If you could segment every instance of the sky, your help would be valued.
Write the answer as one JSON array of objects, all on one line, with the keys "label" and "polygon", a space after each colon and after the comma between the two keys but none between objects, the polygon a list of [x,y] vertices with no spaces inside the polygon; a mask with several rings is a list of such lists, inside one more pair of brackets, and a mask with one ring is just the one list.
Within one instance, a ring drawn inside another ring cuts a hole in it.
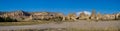
[{"label": "sky", "polygon": [[0,0],[0,11],[12,11],[21,10],[29,12],[45,12],[43,11],[48,12],[58,12],[66,14],[71,13],[77,13],[83,11],[91,12],[93,9],[97,11],[95,12],[99,12],[104,14],[108,13],[109,14],[113,13],[120,12],[120,0]]}]

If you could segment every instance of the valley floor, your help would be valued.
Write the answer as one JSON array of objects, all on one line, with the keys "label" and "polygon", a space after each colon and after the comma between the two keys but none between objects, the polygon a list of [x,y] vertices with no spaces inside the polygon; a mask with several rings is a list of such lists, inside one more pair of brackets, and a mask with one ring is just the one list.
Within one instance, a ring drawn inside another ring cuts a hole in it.
[{"label": "valley floor", "polygon": [[80,20],[82,21],[77,20],[79,21],[70,22],[66,22],[56,23],[56,22],[45,24],[40,24],[34,25],[30,25],[16,26],[0,26],[0,30],[14,30],[27,29],[41,29],[54,28],[73,28],[86,29],[112,29],[116,30],[120,29],[120,21],[96,21],[98,22],[94,21],[90,21]]}]

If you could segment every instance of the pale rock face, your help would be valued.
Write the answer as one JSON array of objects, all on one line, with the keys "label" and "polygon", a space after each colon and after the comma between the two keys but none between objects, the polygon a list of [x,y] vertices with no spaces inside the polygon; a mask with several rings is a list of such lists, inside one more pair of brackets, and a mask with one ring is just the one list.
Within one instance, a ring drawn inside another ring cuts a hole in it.
[{"label": "pale rock face", "polygon": [[65,18],[63,14],[59,13],[55,13],[43,12],[45,13],[41,12],[39,13],[33,13],[32,16],[33,19],[44,20],[44,19],[49,20],[50,19],[61,18],[63,21],[64,19]]},{"label": "pale rock face", "polygon": [[102,16],[99,12],[96,16],[96,20],[101,20],[102,18]]},{"label": "pale rock face", "polygon": [[34,13],[31,15],[32,19],[39,19],[43,20],[45,17],[46,16],[49,14],[46,12],[37,12],[39,13]]},{"label": "pale rock face", "polygon": [[120,20],[120,15],[119,13],[118,19]]},{"label": "pale rock face", "polygon": [[47,12],[37,12],[39,13],[34,13],[31,15],[36,16],[44,15],[48,15],[48,13]]},{"label": "pale rock face", "polygon": [[78,18],[84,20],[85,19],[89,19],[89,15],[88,15],[83,12],[81,13],[80,14]]},{"label": "pale rock face", "polygon": [[96,20],[96,14],[94,10],[93,10],[91,15],[90,18],[90,19],[95,20]]},{"label": "pale rock face", "polygon": [[27,21],[35,19],[42,20],[46,20],[59,18],[65,21],[66,20],[77,20],[77,18],[85,20],[107,20],[120,19],[120,13],[116,14],[109,14],[101,15],[99,12],[96,16],[95,10],[94,12],[93,10],[91,15],[84,13],[86,12],[81,12],[78,17],[76,14],[70,14],[66,16],[63,15],[65,14],[60,13],[56,13],[44,12],[40,12],[32,13],[28,13],[31,15],[27,16],[26,17],[26,13],[22,11],[18,11],[16,12],[5,13],[1,15],[0,16],[1,17],[8,17],[20,20],[26,20]]},{"label": "pale rock face", "polygon": [[4,13],[3,16],[8,17],[19,17],[29,15],[25,13],[27,12],[19,11],[14,11],[16,12],[12,12]]},{"label": "pale rock face", "polygon": [[0,16],[5,17],[9,17],[17,20],[21,20],[19,21],[26,19],[24,18],[28,18],[30,16],[26,16],[26,13],[22,11],[18,11],[14,12],[11,12],[5,13]]},{"label": "pale rock face", "polygon": [[115,19],[115,15],[113,14],[107,14],[102,17],[104,21],[105,20],[111,20]]},{"label": "pale rock face", "polygon": [[114,19],[120,19],[120,13],[119,13],[115,15],[116,18]]},{"label": "pale rock face", "polygon": [[61,17],[63,21],[65,20],[65,16],[63,14],[59,13],[55,16],[57,17]]},{"label": "pale rock face", "polygon": [[78,20],[75,18],[77,18],[76,14],[70,14],[65,18],[68,20]]}]

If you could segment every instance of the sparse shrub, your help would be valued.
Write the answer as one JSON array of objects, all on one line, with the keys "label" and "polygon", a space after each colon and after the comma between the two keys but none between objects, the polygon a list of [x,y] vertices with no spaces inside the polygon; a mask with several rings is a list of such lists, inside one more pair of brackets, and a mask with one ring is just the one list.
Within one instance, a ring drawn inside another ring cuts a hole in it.
[{"label": "sparse shrub", "polygon": [[4,18],[0,17],[0,22],[17,22],[17,20],[15,19],[13,19],[9,17]]},{"label": "sparse shrub", "polygon": [[0,22],[5,21],[5,19],[1,17],[0,18]]},{"label": "sparse shrub", "polygon": [[118,17],[118,20],[120,20],[120,14]]}]

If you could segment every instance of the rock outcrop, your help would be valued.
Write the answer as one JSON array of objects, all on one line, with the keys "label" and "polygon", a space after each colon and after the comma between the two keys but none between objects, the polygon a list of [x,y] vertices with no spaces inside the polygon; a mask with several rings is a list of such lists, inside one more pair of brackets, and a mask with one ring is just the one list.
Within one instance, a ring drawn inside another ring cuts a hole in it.
[{"label": "rock outcrop", "polygon": [[96,16],[96,20],[101,20],[102,19],[102,15],[98,12],[98,14]]},{"label": "rock outcrop", "polygon": [[120,13],[119,13],[115,15],[115,20],[120,20]]},{"label": "rock outcrop", "polygon": [[89,15],[88,15],[83,12],[81,14],[80,12],[78,19],[83,20],[89,20]]},{"label": "rock outcrop", "polygon": [[67,20],[78,20],[75,18],[77,18],[76,14],[68,14],[66,17]]},{"label": "rock outcrop", "polygon": [[113,14],[105,14],[107,15],[103,15],[102,20],[115,20],[115,15]]},{"label": "rock outcrop", "polygon": [[64,20],[65,19],[64,15],[60,13],[48,12],[38,12],[36,13],[32,13],[31,16],[33,20],[52,20],[59,19]]},{"label": "rock outcrop", "polygon": [[79,19],[80,20],[116,20],[120,19],[120,13],[116,14],[105,14],[103,15],[99,13],[96,14],[95,10],[93,10],[91,15],[85,14],[84,12],[80,13],[78,17],[75,15],[77,14],[71,13],[66,16],[65,15],[61,13],[51,12],[27,12],[20,10],[13,12],[6,12],[4,13],[0,12],[0,17],[4,18],[9,17],[13,19],[15,19],[19,21],[25,21],[38,20],[45,20],[50,21],[48,20],[57,21],[61,21],[70,20],[74,20],[74,21]]},{"label": "rock outcrop", "polygon": [[91,15],[90,18],[91,20],[95,20],[96,18],[96,14],[95,10],[93,10]]},{"label": "rock outcrop", "polygon": [[8,17],[21,21],[28,17],[29,17],[30,14],[26,12],[19,10],[18,11],[12,12],[8,12],[1,15],[1,17]]}]

